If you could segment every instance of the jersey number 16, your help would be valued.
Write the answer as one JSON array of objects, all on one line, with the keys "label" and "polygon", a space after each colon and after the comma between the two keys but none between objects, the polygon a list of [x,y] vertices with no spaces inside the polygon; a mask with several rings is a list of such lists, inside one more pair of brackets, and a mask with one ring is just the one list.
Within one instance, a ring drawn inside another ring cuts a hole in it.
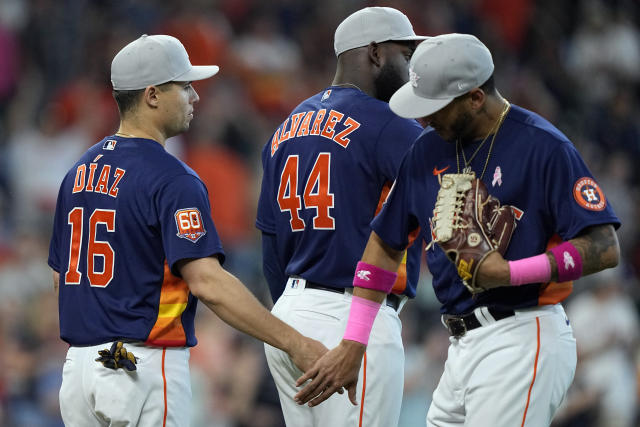
[{"label": "jersey number 16", "polygon": [[[106,287],[112,279],[114,274],[114,261],[115,253],[109,242],[97,240],[97,229],[100,224],[105,226],[107,232],[115,232],[115,210],[95,209],[90,217],[88,230],[89,234],[87,251],[87,275],[90,285],[96,287]],[[79,270],[80,257],[82,250],[84,227],[84,208],[76,207],[68,213],[68,223],[71,227],[69,261],[68,268],[64,276],[66,285],[80,285],[82,274]],[[96,271],[95,257],[103,257],[103,266],[102,271]]]}]

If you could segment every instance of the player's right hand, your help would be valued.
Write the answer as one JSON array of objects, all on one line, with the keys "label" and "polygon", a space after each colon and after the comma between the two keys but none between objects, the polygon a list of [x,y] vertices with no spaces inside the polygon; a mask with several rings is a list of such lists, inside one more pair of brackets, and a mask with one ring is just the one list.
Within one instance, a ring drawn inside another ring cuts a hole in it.
[{"label": "player's right hand", "polygon": [[349,399],[353,405],[358,405],[356,398],[356,388],[361,364],[366,348],[363,344],[348,340],[342,340],[338,346],[327,353],[297,380],[296,386],[301,387],[306,381],[311,380],[293,399],[300,405],[308,403],[310,407],[316,406],[326,400],[335,392],[342,393],[342,386],[347,389]]}]

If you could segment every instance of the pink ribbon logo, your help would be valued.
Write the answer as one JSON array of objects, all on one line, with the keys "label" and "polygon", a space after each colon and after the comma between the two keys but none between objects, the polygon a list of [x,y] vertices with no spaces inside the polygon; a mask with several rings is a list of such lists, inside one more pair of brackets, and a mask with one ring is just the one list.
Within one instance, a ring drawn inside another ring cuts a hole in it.
[{"label": "pink ribbon logo", "polygon": [[494,172],[493,177],[492,186],[495,187],[497,182],[498,186],[501,186],[502,182],[502,175],[500,166],[497,166]]}]

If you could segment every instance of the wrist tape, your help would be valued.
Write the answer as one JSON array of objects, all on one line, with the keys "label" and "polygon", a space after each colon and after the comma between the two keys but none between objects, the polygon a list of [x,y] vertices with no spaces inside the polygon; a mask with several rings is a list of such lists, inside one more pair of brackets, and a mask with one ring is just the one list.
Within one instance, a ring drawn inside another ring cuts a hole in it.
[{"label": "wrist tape", "polygon": [[510,277],[510,284],[516,286],[532,283],[544,283],[549,281],[551,277],[551,266],[546,253],[544,253],[539,255],[514,261],[509,261]]},{"label": "wrist tape", "polygon": [[352,299],[349,317],[343,339],[355,341],[367,345],[371,330],[376,316],[380,308],[381,304],[367,299],[356,296],[353,296]]}]

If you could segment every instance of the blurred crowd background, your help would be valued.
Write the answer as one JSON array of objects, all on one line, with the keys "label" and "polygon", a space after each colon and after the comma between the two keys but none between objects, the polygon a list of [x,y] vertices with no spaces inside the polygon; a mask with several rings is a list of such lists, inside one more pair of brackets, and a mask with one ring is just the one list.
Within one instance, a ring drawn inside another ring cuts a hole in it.
[{"label": "blurred crowd background", "polygon": [[[167,143],[170,152],[189,163],[202,176],[211,194],[214,219],[229,257],[225,267],[241,278],[268,307],[272,304],[261,271],[260,237],[253,225],[261,175],[259,152],[292,107],[330,84],[336,62],[333,50],[333,33],[340,20],[361,7],[375,5],[394,6],[409,15],[417,34],[430,35],[451,32],[475,33],[493,52],[498,90],[511,102],[540,113],[567,134],[585,158],[624,225],[618,231],[624,263],[616,269],[577,281],[574,293],[565,304],[578,339],[579,361],[575,382],[553,426],[638,427],[638,334],[640,250],[639,217],[640,161],[640,4],[635,0],[409,0],[387,1],[335,0],[312,1],[265,0],[0,0],[0,426],[60,426],[58,394],[66,346],[58,337],[57,306],[46,261],[57,189],[64,174],[86,148],[117,129],[118,113],[110,92],[110,61],[122,46],[143,34],[173,34],[184,43],[194,64],[219,64],[222,71],[212,79],[194,84],[200,95],[190,132]],[[194,426],[235,427],[283,427],[277,394],[267,369],[261,344],[228,327],[204,308],[198,314],[196,327],[199,344],[192,351]],[[406,374],[401,427],[424,425],[425,414],[445,361],[448,336],[440,321],[427,267],[423,269],[418,297],[402,311],[406,357]]]}]

